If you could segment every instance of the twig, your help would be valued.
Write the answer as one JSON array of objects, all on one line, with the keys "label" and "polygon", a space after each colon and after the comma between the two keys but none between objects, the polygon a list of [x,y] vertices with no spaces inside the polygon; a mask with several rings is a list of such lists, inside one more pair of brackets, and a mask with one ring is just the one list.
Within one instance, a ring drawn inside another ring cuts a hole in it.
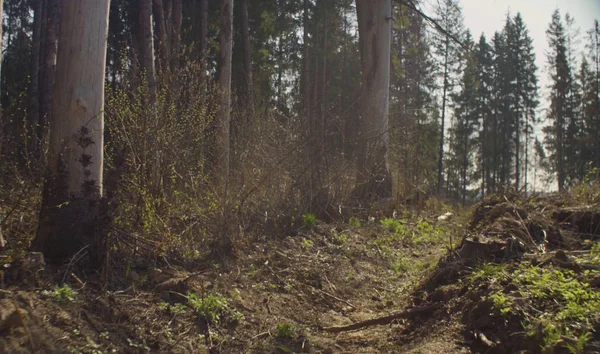
[{"label": "twig", "polygon": [[328,293],[324,291],[313,287],[313,289],[314,289],[327,296],[333,299],[343,303],[349,306],[354,309],[356,309],[356,307],[346,300],[340,298]]},{"label": "twig", "polygon": [[411,308],[401,312],[395,313],[385,316],[367,320],[358,322],[348,325],[344,326],[340,326],[326,327],[322,328],[323,331],[331,333],[336,333],[360,329],[371,326],[380,325],[385,325],[390,323],[397,319],[409,317],[417,314],[429,312],[438,307],[440,305],[427,305],[427,306]]},{"label": "twig", "polygon": [[83,255],[80,257],[78,257],[80,253],[81,253],[89,247],[89,245],[86,245],[75,254],[71,259],[68,265],[62,280],[62,283],[64,283],[68,274],[70,273],[70,268],[80,260],[84,255]]}]

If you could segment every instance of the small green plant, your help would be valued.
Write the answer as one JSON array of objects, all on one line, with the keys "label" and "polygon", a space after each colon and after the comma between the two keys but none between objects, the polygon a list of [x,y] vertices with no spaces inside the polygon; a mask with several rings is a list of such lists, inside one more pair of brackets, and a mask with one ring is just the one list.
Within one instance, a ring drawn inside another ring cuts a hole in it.
[{"label": "small green plant", "polygon": [[302,215],[303,226],[307,227],[308,228],[313,228],[316,224],[316,215],[311,213],[307,213]]},{"label": "small green plant", "polygon": [[401,232],[404,228],[402,224],[397,219],[391,218],[385,218],[380,221],[380,222],[389,232],[393,234],[397,234]]},{"label": "small green plant", "polygon": [[228,322],[238,323],[243,317],[243,315],[229,306],[228,299],[217,294],[209,293],[201,297],[194,293],[188,293],[187,297],[189,306],[194,309],[200,318],[210,323],[217,324],[224,320]]},{"label": "small green plant", "polygon": [[512,304],[508,297],[504,294],[501,292],[496,292],[489,296],[489,299],[492,300],[493,306],[494,309],[498,310],[501,315],[507,315],[510,313]]},{"label": "small green plant", "polygon": [[287,323],[278,323],[275,327],[275,336],[280,339],[292,339],[294,335],[295,329],[294,325]]},{"label": "small green plant", "polygon": [[127,340],[130,347],[133,348],[146,352],[150,352],[151,351],[144,338],[141,343],[137,343],[133,340],[129,338]]},{"label": "small green plant", "polygon": [[505,271],[503,265],[499,264],[487,263],[487,262],[476,267],[473,272],[468,275],[467,279],[471,286],[479,282],[490,282],[492,281],[506,279],[508,275]]},{"label": "small green plant", "polygon": [[163,303],[159,304],[159,308],[162,310],[168,311],[170,313],[174,315],[178,315],[183,314],[188,311],[187,310],[187,306],[186,305],[181,303],[177,303],[173,305],[171,305],[165,302],[161,302]]},{"label": "small green plant", "polygon": [[62,286],[55,286],[54,290],[50,291],[45,291],[45,294],[51,297],[56,301],[62,303],[62,302],[73,301],[77,293],[77,292],[72,289],[67,283]]},{"label": "small green plant", "polygon": [[334,243],[338,245],[342,245],[346,243],[348,239],[348,235],[344,233],[335,233],[333,239]]},{"label": "small green plant", "polygon": [[573,354],[583,354],[585,351],[585,347],[586,343],[592,339],[592,335],[589,331],[582,334],[578,337],[576,342],[571,344],[566,344],[566,348]]},{"label": "small green plant", "polygon": [[311,239],[305,238],[304,238],[301,243],[301,247],[304,249],[305,249],[309,248],[313,246],[313,241]]},{"label": "small green plant", "polygon": [[355,217],[350,217],[349,222],[350,226],[354,227],[355,228],[359,228],[361,225],[361,223],[359,219]]}]

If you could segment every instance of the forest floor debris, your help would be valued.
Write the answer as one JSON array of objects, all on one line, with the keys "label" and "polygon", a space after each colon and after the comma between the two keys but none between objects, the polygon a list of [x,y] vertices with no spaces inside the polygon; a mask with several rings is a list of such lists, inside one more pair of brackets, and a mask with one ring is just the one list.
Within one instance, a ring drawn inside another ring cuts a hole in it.
[{"label": "forest floor debris", "polygon": [[110,274],[108,285],[103,282],[104,274],[92,272],[72,262],[61,267],[45,265],[35,255],[2,261],[3,286],[0,292],[0,352],[144,353],[148,352],[183,353],[462,353],[551,352],[591,353],[600,351],[600,204],[595,200],[583,206],[553,197],[521,199],[515,196],[502,196],[479,203],[471,213],[452,211],[452,218],[438,218],[450,210],[422,213],[405,212],[400,215],[361,215],[345,222],[313,222],[294,235],[268,235],[259,240],[237,241],[237,258],[224,268],[217,263],[196,270],[167,263],[130,262]]}]

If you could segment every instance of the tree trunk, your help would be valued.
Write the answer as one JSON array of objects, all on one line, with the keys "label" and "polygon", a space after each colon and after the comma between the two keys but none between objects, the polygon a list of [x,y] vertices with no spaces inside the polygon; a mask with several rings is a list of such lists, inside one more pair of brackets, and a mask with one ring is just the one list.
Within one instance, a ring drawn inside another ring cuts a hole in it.
[{"label": "tree trunk", "polygon": [[[62,2],[55,91],[53,105],[48,162],[38,234],[32,244],[34,250],[43,251],[48,260],[60,260],[71,256],[87,244],[100,242],[97,233],[99,199],[102,195],[104,82],[106,58],[109,0],[70,0]],[[90,254],[96,253],[99,248],[89,247]]]},{"label": "tree trunk", "polygon": [[443,167],[444,145],[445,123],[445,116],[447,96],[447,92],[449,84],[448,78],[449,72],[448,64],[449,48],[449,39],[446,35],[445,51],[444,62],[443,83],[442,104],[440,135],[439,151],[438,160],[438,182],[437,187],[438,195],[440,195],[442,191],[443,181]]},{"label": "tree trunk", "polygon": [[220,30],[219,41],[220,46],[218,68],[219,92],[219,108],[217,118],[215,157],[216,162],[215,177],[216,187],[222,191],[226,190],[229,172],[230,150],[230,124],[232,57],[233,9],[233,0],[221,0]]},{"label": "tree trunk", "polygon": [[149,100],[150,100],[149,104],[153,107],[156,101],[156,74],[154,60],[154,45],[152,19],[152,0],[138,0],[139,9],[138,16],[138,40],[140,48],[139,58],[144,77],[148,88]]},{"label": "tree trunk", "polygon": [[153,0],[153,11],[155,18],[159,51],[159,57],[158,61],[160,70],[164,74],[168,68],[169,60],[168,40],[167,35],[165,14],[165,10],[163,4],[163,0]]},{"label": "tree trunk", "polygon": [[309,0],[304,0],[303,5],[303,87],[304,109],[304,113],[306,118],[308,119],[310,115],[310,76],[309,71],[310,67],[309,48],[309,31],[308,27],[309,21]]},{"label": "tree trunk", "polygon": [[392,180],[388,161],[389,139],[388,122],[391,38],[391,0],[356,0],[362,73],[362,83],[360,103],[360,113],[361,117],[359,139],[359,148],[357,164],[357,183],[353,196],[363,200],[373,200],[392,196]]},{"label": "tree trunk", "polygon": [[252,121],[254,114],[254,95],[252,71],[252,62],[250,42],[249,26],[248,15],[247,0],[240,0],[242,42],[243,50],[243,60],[245,75],[245,89],[246,89],[244,102],[246,107],[247,120]]},{"label": "tree trunk", "polygon": [[171,63],[171,68],[173,72],[177,72],[179,68],[180,64],[181,52],[181,40],[182,18],[182,0],[173,0],[172,15],[172,20],[173,24],[171,44],[172,44]]},{"label": "tree trunk", "polygon": [[36,1],[33,9],[34,17],[32,38],[31,57],[32,59],[30,72],[29,95],[29,100],[27,113],[28,117],[28,132],[29,144],[28,149],[29,153],[32,153],[38,149],[39,143],[37,132],[39,127],[40,107],[40,97],[39,93],[40,83],[40,63],[41,41],[42,19],[43,1]]},{"label": "tree trunk", "polygon": [[46,13],[46,19],[43,31],[44,37],[44,46],[41,71],[40,114],[38,136],[43,140],[44,128],[51,114],[53,95],[55,80],[55,69],[57,52],[59,23],[59,0],[47,0]]},{"label": "tree trunk", "polygon": [[199,6],[200,10],[200,20],[199,47],[200,55],[199,59],[200,63],[200,76],[201,92],[205,92],[207,88],[207,74],[206,76],[207,68],[207,49],[208,21],[208,17],[207,0],[199,0],[200,2]]}]

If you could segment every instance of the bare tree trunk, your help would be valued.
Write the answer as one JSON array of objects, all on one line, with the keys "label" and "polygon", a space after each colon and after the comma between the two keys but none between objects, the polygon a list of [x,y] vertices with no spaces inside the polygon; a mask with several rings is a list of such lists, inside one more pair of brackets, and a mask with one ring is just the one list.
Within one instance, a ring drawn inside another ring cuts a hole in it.
[{"label": "bare tree trunk", "polygon": [[[62,2],[55,94],[53,100],[52,126],[48,156],[48,163],[38,233],[32,245],[32,249],[42,251],[49,260],[59,260],[71,256],[86,244],[100,245],[97,226],[99,199],[102,195],[104,85],[108,28],[109,0],[69,0]],[[89,247],[92,254],[98,251],[98,247]]]},{"label": "bare tree trunk", "polygon": [[449,70],[448,66],[449,46],[449,42],[450,40],[448,36],[446,36],[445,50],[444,63],[443,82],[442,105],[441,119],[440,136],[439,150],[438,161],[438,177],[437,192],[439,196],[441,194],[444,180],[443,175],[443,166],[444,146],[445,124],[445,118],[447,97],[447,93],[449,84],[448,80]]},{"label": "bare tree trunk", "polygon": [[309,46],[309,31],[308,27],[309,21],[309,0],[304,0],[303,7],[303,74],[303,83],[304,113],[307,119],[310,117],[310,109],[311,105],[310,100],[310,75],[309,71],[310,69]]},{"label": "bare tree trunk", "polygon": [[250,42],[249,26],[248,15],[247,0],[240,0],[241,24],[242,39],[243,53],[243,60],[245,75],[245,89],[246,89],[244,102],[246,106],[247,121],[252,121],[254,116],[254,95],[252,71],[252,62]]},{"label": "bare tree trunk", "polygon": [[57,51],[59,23],[59,0],[46,0],[46,19],[43,31],[44,39],[44,50],[42,54],[40,106],[40,129],[37,135],[43,140],[44,129],[48,120],[51,115],[53,94],[55,79],[55,70]]},{"label": "bare tree trunk", "polygon": [[390,65],[391,41],[391,0],[356,0],[357,13],[359,30],[359,42],[361,58],[362,78],[362,83],[360,103],[360,112],[361,116],[357,168],[357,183],[354,193],[355,197],[365,200],[373,200],[392,196],[392,180],[388,161],[389,139],[388,125]]},{"label": "bare tree trunk", "polygon": [[157,35],[159,51],[159,67],[162,73],[165,73],[167,69],[169,61],[169,54],[167,32],[166,27],[165,10],[163,4],[163,0],[153,0],[153,14],[155,15],[155,19],[157,31]]},{"label": "bare tree trunk", "polygon": [[179,68],[180,64],[181,52],[181,40],[182,18],[182,0],[173,0],[172,17],[173,26],[171,43],[172,45],[171,64],[171,68],[173,72],[177,72]]},{"label": "bare tree trunk", "polygon": [[152,0],[138,0],[139,9],[138,18],[138,40],[140,48],[140,55],[139,53],[141,67],[144,72],[144,76],[148,89],[150,102],[150,106],[154,106],[156,99],[156,74],[154,60],[154,45],[152,19]]},{"label": "bare tree trunk", "polygon": [[207,51],[208,17],[207,0],[199,0],[200,2],[199,6],[200,10],[200,20],[199,47],[200,55],[199,59],[200,63],[200,75],[201,92],[205,92],[207,88],[207,77],[206,73],[207,69],[207,64],[206,59]]},{"label": "bare tree trunk", "polygon": [[28,113],[28,135],[29,139],[28,149],[29,153],[32,153],[38,149],[39,143],[37,132],[39,127],[40,107],[40,97],[39,93],[40,83],[40,63],[41,41],[42,19],[43,1],[36,1],[33,9],[34,13],[34,18],[32,38],[32,44],[31,55],[32,59],[30,73],[29,94]]},{"label": "bare tree trunk", "polygon": [[215,153],[216,166],[215,173],[215,181],[218,189],[225,191],[227,187],[227,182],[229,173],[230,149],[230,124],[232,57],[233,9],[233,0],[221,0],[220,30],[219,39],[220,48],[218,61],[219,99],[219,108],[217,118],[216,140]]}]

